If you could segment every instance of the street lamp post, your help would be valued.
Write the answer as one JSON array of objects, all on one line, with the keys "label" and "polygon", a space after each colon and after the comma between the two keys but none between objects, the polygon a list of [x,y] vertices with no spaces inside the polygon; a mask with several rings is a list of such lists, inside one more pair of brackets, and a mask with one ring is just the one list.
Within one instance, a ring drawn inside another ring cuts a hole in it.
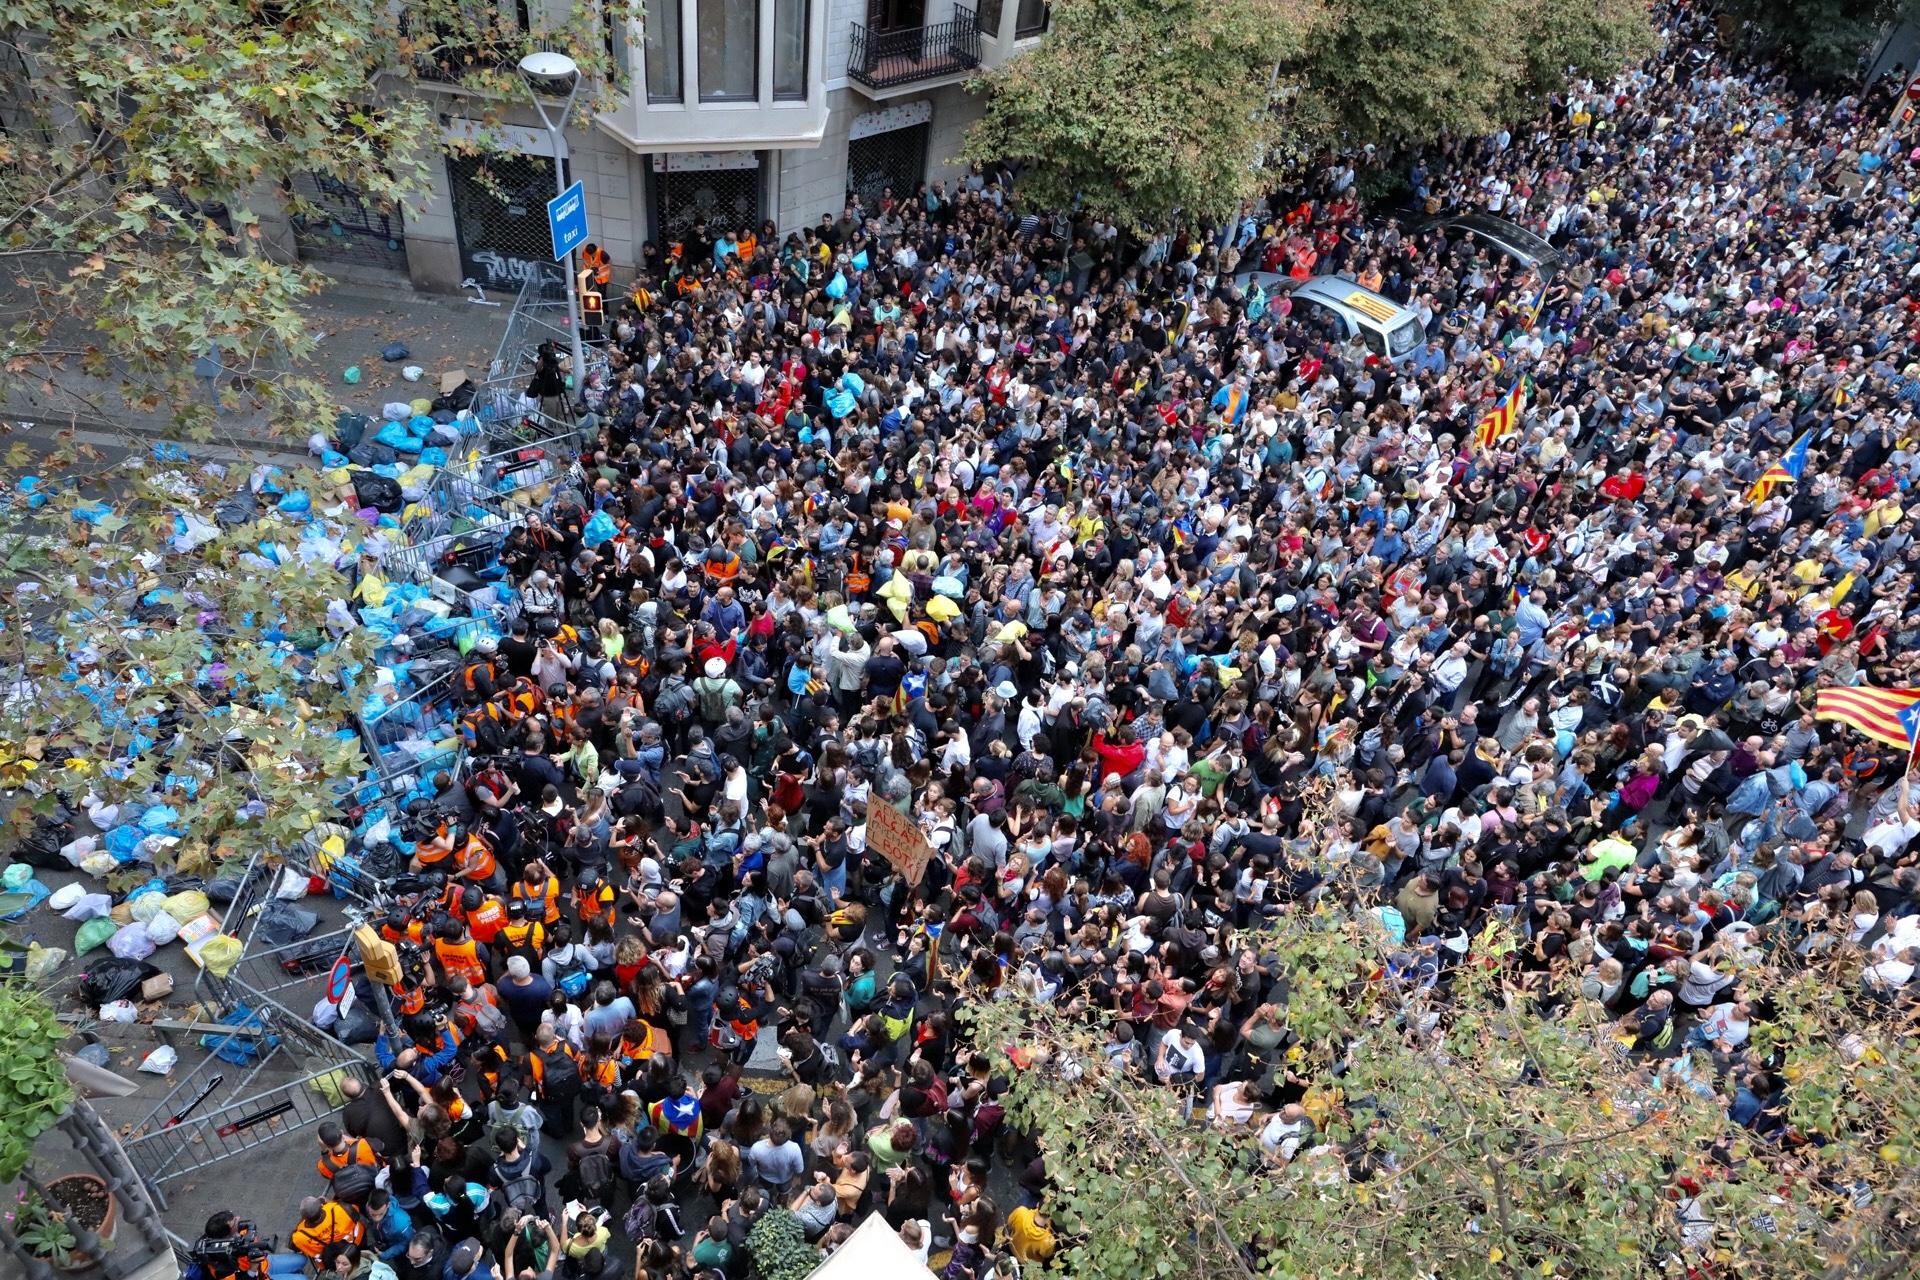
[{"label": "street lamp post", "polygon": [[[568,149],[564,131],[580,86],[579,68],[572,58],[558,52],[542,51],[525,55],[517,66],[529,86],[534,105],[547,132],[555,162],[556,194],[564,194],[568,188],[567,173]],[[585,384],[586,368],[579,297],[570,256],[561,264],[567,293],[574,397]],[[549,113],[548,100],[562,100],[557,115]]]}]

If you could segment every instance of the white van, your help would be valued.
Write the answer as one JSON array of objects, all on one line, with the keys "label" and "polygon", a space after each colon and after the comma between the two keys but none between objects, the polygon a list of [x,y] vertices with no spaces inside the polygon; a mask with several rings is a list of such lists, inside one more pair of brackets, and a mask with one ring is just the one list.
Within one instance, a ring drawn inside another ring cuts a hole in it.
[{"label": "white van", "polygon": [[1291,297],[1294,307],[1315,310],[1331,319],[1343,338],[1359,334],[1370,350],[1396,364],[1410,357],[1427,338],[1419,314],[1344,277],[1325,275],[1298,282],[1285,275],[1267,272],[1248,272],[1235,277],[1235,282],[1244,290],[1256,284],[1270,295],[1284,293]]}]

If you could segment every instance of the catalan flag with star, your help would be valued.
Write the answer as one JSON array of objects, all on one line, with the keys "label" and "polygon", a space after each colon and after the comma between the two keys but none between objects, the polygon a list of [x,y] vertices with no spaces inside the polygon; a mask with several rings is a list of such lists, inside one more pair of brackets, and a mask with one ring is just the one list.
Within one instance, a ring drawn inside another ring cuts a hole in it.
[{"label": "catalan flag with star", "polygon": [[1815,719],[1840,722],[1879,742],[1913,751],[1920,742],[1920,688],[1879,688],[1868,686],[1848,686],[1820,690],[1816,695]]},{"label": "catalan flag with star", "polygon": [[1755,505],[1762,503],[1780,485],[1799,482],[1807,465],[1811,434],[1810,430],[1796,440],[1781,459],[1767,469],[1748,491],[1748,500]]},{"label": "catalan flag with star", "polygon": [[1475,429],[1475,441],[1478,448],[1484,451],[1493,448],[1499,441],[1519,428],[1521,418],[1532,389],[1531,378],[1523,374],[1515,379],[1508,392],[1480,420]]}]

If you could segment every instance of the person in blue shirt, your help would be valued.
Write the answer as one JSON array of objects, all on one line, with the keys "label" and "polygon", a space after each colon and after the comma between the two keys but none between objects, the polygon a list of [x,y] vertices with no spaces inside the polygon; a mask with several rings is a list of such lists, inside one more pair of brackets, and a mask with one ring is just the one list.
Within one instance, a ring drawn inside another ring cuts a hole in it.
[{"label": "person in blue shirt", "polygon": [[422,1085],[429,1087],[437,1082],[455,1059],[458,1046],[442,1015],[438,1020],[431,1020],[425,1015],[411,1015],[405,1022],[410,1038],[398,1051],[392,1047],[387,1030],[381,1030],[375,1041],[376,1059],[382,1071],[404,1070]]},{"label": "person in blue shirt", "polygon": [[405,1252],[415,1230],[411,1215],[395,1201],[387,1188],[377,1187],[369,1194],[366,1206],[367,1244],[376,1250],[382,1260],[391,1262]]}]

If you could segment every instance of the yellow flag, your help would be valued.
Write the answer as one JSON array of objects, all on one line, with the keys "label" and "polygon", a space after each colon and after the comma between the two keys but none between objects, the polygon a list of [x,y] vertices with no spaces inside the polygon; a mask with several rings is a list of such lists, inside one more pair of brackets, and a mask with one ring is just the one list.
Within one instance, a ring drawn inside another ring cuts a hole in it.
[{"label": "yellow flag", "polygon": [[1838,607],[1847,596],[1856,579],[1856,573],[1848,572],[1834,587],[1829,596],[1829,607]]}]

